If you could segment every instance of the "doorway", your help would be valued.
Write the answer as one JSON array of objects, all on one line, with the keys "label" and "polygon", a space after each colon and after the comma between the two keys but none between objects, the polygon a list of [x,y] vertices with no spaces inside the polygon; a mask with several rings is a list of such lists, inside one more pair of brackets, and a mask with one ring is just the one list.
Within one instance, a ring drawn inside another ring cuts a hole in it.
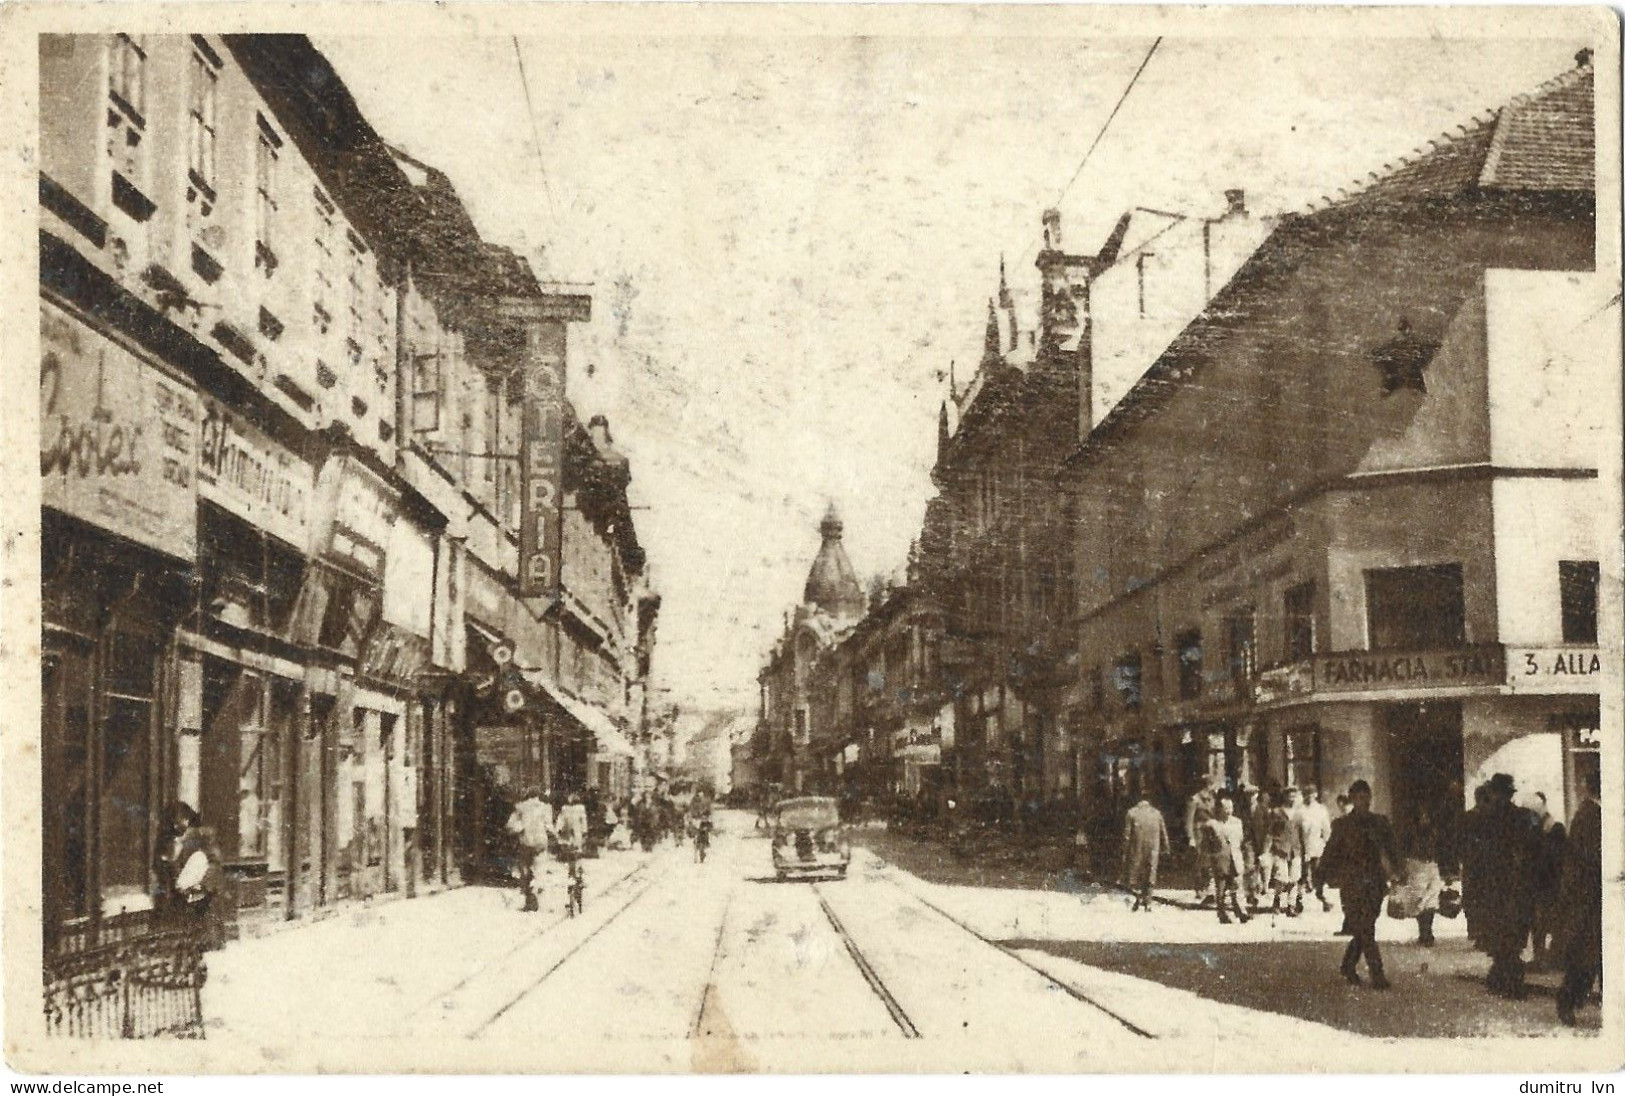
[{"label": "doorway", "polygon": [[1423,807],[1436,820],[1461,807],[1464,760],[1463,723],[1459,701],[1431,701],[1384,706],[1384,721],[1389,745],[1390,777],[1393,787],[1393,821],[1402,834]]}]

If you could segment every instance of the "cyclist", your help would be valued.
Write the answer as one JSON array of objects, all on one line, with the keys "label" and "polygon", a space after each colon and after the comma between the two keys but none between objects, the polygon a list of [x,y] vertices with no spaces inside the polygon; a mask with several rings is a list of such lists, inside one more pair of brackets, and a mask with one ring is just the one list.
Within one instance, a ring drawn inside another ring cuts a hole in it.
[{"label": "cyclist", "polygon": [[696,860],[701,863],[705,861],[713,827],[711,815],[708,811],[695,817],[694,822],[694,843]]},{"label": "cyclist", "polygon": [[555,825],[560,860],[565,863],[569,877],[567,899],[569,911],[572,915],[582,910],[584,885],[581,861],[588,837],[588,823],[586,810],[578,793],[570,793],[566,804],[559,812]]}]

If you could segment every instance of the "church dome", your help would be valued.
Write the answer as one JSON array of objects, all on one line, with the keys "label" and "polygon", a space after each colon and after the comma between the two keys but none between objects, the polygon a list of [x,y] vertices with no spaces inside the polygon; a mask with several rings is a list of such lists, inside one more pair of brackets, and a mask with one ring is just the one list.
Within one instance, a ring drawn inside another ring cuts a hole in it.
[{"label": "church dome", "polygon": [[866,603],[861,586],[841,542],[844,524],[832,503],[820,523],[821,545],[807,578],[803,596],[804,602],[836,617],[856,617],[862,615]]}]

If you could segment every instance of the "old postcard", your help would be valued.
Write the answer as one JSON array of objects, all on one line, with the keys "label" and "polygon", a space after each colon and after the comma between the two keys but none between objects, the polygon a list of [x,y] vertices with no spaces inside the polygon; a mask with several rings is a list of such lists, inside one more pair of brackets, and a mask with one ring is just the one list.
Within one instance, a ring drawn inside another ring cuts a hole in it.
[{"label": "old postcard", "polygon": [[1604,8],[1276,9],[826,5],[13,4],[3,12],[6,363],[4,641],[5,1057],[17,1069],[79,1072],[1352,1072],[1618,1069],[1622,1064],[1620,56],[1616,14]]}]

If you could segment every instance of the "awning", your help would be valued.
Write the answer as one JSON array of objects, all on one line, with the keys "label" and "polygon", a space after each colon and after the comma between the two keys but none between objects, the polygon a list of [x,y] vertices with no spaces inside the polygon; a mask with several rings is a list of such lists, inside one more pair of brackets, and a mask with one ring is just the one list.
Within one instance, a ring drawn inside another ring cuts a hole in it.
[{"label": "awning", "polygon": [[525,671],[523,676],[528,683],[540,689],[593,735],[599,752],[629,757],[635,756],[634,749],[613,721],[600,709],[570,696],[559,689],[539,671]]}]

